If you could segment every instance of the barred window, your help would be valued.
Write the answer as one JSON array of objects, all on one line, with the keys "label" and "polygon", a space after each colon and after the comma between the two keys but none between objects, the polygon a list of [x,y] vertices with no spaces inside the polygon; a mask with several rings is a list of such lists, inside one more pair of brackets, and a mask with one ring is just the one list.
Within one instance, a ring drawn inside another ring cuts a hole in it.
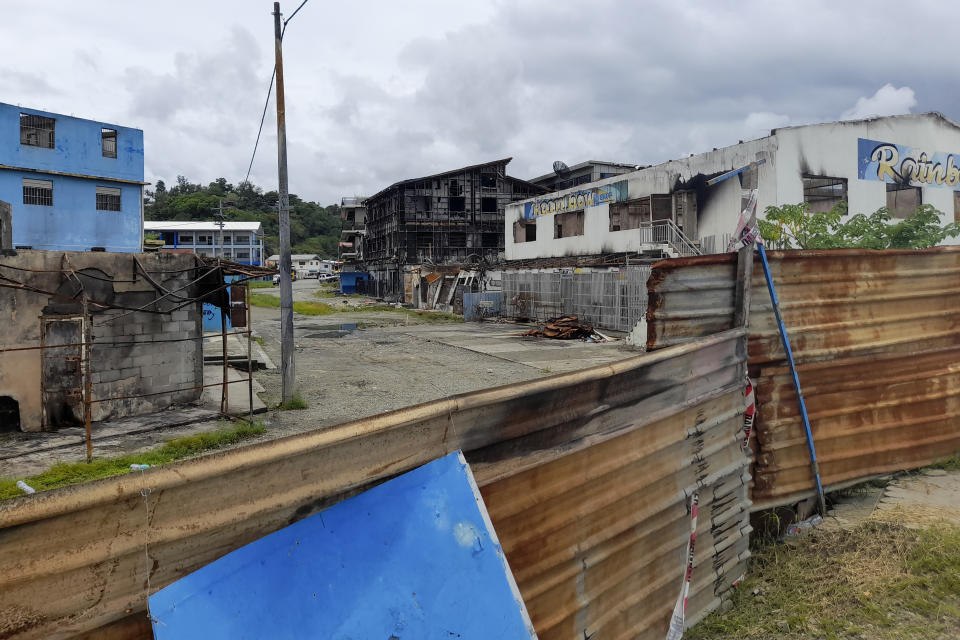
[{"label": "barred window", "polygon": [[30,205],[53,206],[53,185],[52,181],[45,180],[23,179],[23,203]]},{"label": "barred window", "polygon": [[55,147],[55,119],[47,117],[21,113],[20,116],[20,141],[22,145],[36,146],[51,149]]},{"label": "barred window", "polygon": [[96,209],[102,211],[121,211],[121,190],[118,188],[96,187]]},{"label": "barred window", "polygon": [[101,128],[102,150],[102,157],[117,158],[117,131],[109,128]]}]

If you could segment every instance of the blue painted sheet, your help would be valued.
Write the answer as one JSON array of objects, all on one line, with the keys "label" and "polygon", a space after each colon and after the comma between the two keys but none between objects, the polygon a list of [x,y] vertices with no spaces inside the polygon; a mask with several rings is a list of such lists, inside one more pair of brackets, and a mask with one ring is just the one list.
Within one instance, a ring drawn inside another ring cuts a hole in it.
[{"label": "blue painted sheet", "polygon": [[536,637],[471,473],[461,453],[457,451],[234,551],[149,597],[155,637],[160,640],[198,638],[205,639],[317,638],[339,640],[519,639]]},{"label": "blue painted sheet", "polygon": [[481,320],[485,318],[495,318],[499,316],[501,312],[503,296],[503,292],[483,292],[479,293],[463,293],[463,315],[465,321],[474,321]]}]

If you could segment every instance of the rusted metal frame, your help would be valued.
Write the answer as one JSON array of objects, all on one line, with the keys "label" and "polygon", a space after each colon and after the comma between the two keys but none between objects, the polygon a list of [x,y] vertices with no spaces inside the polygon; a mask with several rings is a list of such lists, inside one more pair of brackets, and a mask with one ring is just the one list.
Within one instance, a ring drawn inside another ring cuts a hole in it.
[{"label": "rusted metal frame", "polygon": [[[204,336],[198,336],[194,337],[176,338],[158,340],[142,341],[123,341],[101,342],[97,343],[100,347],[119,346],[125,346],[157,344],[198,340],[203,340]],[[12,352],[36,350],[73,346],[82,346],[86,343],[81,342],[79,343],[73,343],[47,346],[37,345],[26,347],[4,348],[0,347],[0,355],[8,352]],[[246,335],[246,331],[233,331],[226,335]]]},{"label": "rusted metal frame", "polygon": [[825,499],[812,431],[792,351],[789,337],[782,319],[775,288],[765,250],[761,242],[757,246],[773,309],[778,325],[782,342],[791,374],[804,427],[807,444],[810,457],[810,463],[815,482],[821,515],[826,515]]},{"label": "rusted metal frame", "polygon": [[93,453],[91,421],[92,411],[92,386],[91,367],[93,338],[91,325],[92,317],[89,313],[86,295],[84,295],[82,306],[84,337],[83,355],[84,369],[84,391],[83,395],[84,411],[84,419],[87,463],[91,462]]},{"label": "rusted metal frame", "polygon": [[[118,396],[102,398],[96,398],[91,400],[91,404],[120,400],[149,397],[159,395],[170,394],[214,387],[221,387],[224,383],[219,382],[215,383],[197,385],[162,391],[141,394],[137,394],[122,396]],[[238,384],[247,382],[246,378],[238,380],[229,381],[227,384]]]},{"label": "rusted metal frame", "polygon": [[222,382],[221,407],[220,409],[221,413],[225,414],[229,413],[228,371],[229,373],[228,362],[227,331],[227,315],[225,311],[221,309],[221,330],[222,352],[223,365],[222,374],[223,375]]},{"label": "rusted metal frame", "polygon": [[253,378],[252,355],[252,318],[250,297],[250,284],[244,284],[247,321],[247,346],[248,400],[248,416],[251,423],[253,419]]}]

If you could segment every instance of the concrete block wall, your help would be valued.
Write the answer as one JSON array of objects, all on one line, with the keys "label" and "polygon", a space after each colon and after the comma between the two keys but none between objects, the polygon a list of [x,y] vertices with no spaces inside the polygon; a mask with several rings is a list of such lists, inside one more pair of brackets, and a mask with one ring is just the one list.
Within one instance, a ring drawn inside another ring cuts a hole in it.
[{"label": "concrete block wall", "polygon": [[[173,405],[196,401],[201,394],[202,374],[202,308],[198,303],[167,314],[131,313],[117,311],[101,314],[94,320],[94,343],[91,362],[92,397],[95,401],[92,410],[92,420],[96,421],[157,411]],[[126,398],[134,394],[142,397]]]},{"label": "concrete block wall", "polygon": [[[202,303],[193,303],[168,313],[149,313],[157,308],[170,309],[175,305],[171,297],[155,302],[161,295],[152,283],[187,298],[199,295],[199,285],[186,286],[197,276],[195,256],[179,254],[133,254],[18,250],[15,255],[0,256],[0,275],[30,287],[21,289],[0,288],[0,315],[6,324],[0,335],[0,396],[17,403],[20,431],[55,429],[66,424],[44,416],[44,368],[51,366],[39,349],[21,350],[40,346],[43,321],[60,318],[76,318],[82,314],[76,281],[81,280],[90,299],[129,309],[145,308],[136,312],[92,306],[91,396],[94,400],[91,417],[95,421],[147,413],[199,399],[202,381]],[[74,424],[83,420],[82,402],[70,400]],[[135,260],[152,276],[148,279],[139,272]],[[72,276],[67,266],[79,275]],[[0,432],[9,425],[0,424]]]}]

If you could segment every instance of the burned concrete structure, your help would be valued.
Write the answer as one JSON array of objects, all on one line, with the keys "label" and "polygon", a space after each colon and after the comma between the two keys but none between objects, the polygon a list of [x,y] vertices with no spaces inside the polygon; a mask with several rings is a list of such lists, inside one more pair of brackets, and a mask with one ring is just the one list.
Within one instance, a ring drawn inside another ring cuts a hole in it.
[{"label": "burned concrete structure", "polygon": [[368,291],[376,295],[402,297],[413,265],[491,264],[501,260],[504,249],[504,210],[509,203],[544,193],[545,189],[505,174],[511,157],[423,177],[400,181],[366,199],[366,233],[362,238],[362,267],[372,275]]},{"label": "burned concrete structure", "polygon": [[744,190],[758,189],[758,215],[763,218],[766,207],[805,203],[814,211],[829,211],[836,203],[847,202],[850,214],[868,214],[886,206],[892,218],[906,218],[921,204],[930,204],[942,213],[942,224],[960,219],[960,125],[935,112],[788,127],[772,130],[769,136],[562,190],[508,206],[505,223],[507,260],[520,261],[648,252],[659,250],[674,257],[725,251],[738,220]]},{"label": "burned concrete structure", "polygon": [[176,404],[198,400],[203,382],[202,325],[202,297],[213,299],[222,295],[222,270],[191,255],[164,253],[143,254],[22,250],[0,258],[0,312],[6,324],[0,343],[0,431],[38,431],[85,423],[87,411],[91,421],[149,413]]}]

